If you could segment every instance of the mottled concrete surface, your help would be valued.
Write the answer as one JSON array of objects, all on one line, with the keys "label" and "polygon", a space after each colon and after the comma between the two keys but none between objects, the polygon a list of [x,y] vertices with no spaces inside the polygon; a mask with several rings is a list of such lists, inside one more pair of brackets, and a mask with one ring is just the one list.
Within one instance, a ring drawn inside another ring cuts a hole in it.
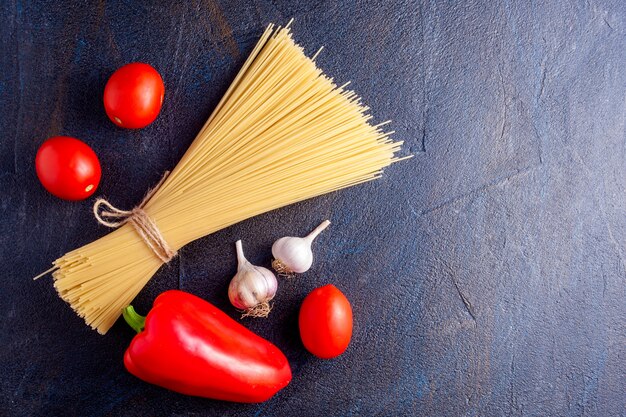
[{"label": "mottled concrete surface", "polygon": [[[70,2],[7,0],[0,5],[0,312],[0,411],[1,415],[118,416],[165,415],[291,416],[501,416],[626,416],[626,71],[626,7],[622,1],[408,1],[300,2],[271,1],[145,2],[134,1]],[[318,63],[340,82],[351,80],[379,121],[393,118],[396,135],[416,157],[388,169],[382,180],[278,210],[244,222],[184,247],[179,258],[160,270],[136,300],[137,309],[146,312],[155,296],[166,289],[181,288],[208,299],[235,317],[226,297],[227,284],[236,267],[232,242],[243,237],[250,260],[268,265],[271,241],[283,235],[304,232],[328,216],[334,223],[316,242],[317,263],[307,275],[282,282],[270,320],[245,320],[245,324],[283,349],[292,364],[294,378],[289,387],[262,405],[239,405],[182,396],[141,382],[123,370],[122,354],[134,334],[121,322],[103,337],[88,329],[56,295],[49,280],[29,280],[61,254],[108,232],[91,218],[91,201],[68,203],[48,195],[39,185],[32,165],[37,148],[49,136],[66,133],[86,140],[98,152],[104,169],[100,192],[122,207],[132,207],[165,170],[174,166],[229,84],[268,22],[284,23],[293,16],[296,38],[311,53],[323,44],[327,46]],[[119,65],[138,60],[152,63],[163,75],[167,89],[163,113],[153,125],[138,131],[119,130],[107,120],[100,101],[106,79]],[[296,329],[300,301],[314,286],[335,282],[354,304],[355,330],[351,346],[341,358],[318,361],[303,349]]]}]

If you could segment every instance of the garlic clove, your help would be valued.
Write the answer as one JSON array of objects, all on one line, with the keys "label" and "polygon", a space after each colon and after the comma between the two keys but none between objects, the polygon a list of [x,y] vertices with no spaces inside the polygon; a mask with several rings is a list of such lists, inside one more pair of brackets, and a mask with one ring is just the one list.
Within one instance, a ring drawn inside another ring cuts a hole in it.
[{"label": "garlic clove", "polygon": [[228,295],[232,305],[241,310],[244,310],[242,317],[267,317],[271,309],[269,303],[274,297],[276,293],[278,284],[274,273],[268,269],[258,266],[252,265],[245,257],[243,252],[241,240],[236,242],[238,265],[238,271],[229,284]]},{"label": "garlic clove", "polygon": [[282,275],[288,276],[305,272],[310,269],[313,261],[313,254],[311,248],[312,243],[317,236],[326,228],[330,225],[330,221],[326,220],[305,237],[293,237],[289,236],[278,239],[272,246],[272,253],[275,259],[272,263],[273,268]]}]

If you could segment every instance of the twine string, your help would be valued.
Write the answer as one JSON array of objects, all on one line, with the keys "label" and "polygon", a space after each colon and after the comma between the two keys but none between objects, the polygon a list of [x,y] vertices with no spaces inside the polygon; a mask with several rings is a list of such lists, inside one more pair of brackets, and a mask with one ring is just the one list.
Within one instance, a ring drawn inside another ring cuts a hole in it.
[{"label": "twine string", "polygon": [[165,263],[169,262],[177,253],[168,244],[159,229],[156,223],[143,209],[150,199],[164,182],[169,174],[167,170],[161,179],[154,188],[149,190],[139,205],[130,211],[117,208],[103,198],[98,198],[94,204],[93,209],[94,216],[99,223],[110,228],[117,228],[129,222],[139,235],[155,254],[158,257]]}]

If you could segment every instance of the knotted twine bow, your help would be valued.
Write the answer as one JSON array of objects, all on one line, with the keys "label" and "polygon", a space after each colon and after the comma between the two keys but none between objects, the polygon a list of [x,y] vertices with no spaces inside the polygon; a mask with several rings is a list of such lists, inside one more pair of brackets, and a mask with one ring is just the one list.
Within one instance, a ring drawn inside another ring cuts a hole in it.
[{"label": "knotted twine bow", "polygon": [[[111,204],[104,198],[98,198],[94,204],[93,209],[94,216],[100,224],[112,228],[120,227],[126,223],[130,223],[144,241],[161,260],[165,263],[169,262],[177,253],[176,251],[171,249],[152,218],[142,209],[163,183],[169,174],[167,170],[156,186],[149,190],[139,205],[130,211],[118,209]],[[103,205],[105,209],[101,210]],[[105,220],[112,219],[113,221]]]}]

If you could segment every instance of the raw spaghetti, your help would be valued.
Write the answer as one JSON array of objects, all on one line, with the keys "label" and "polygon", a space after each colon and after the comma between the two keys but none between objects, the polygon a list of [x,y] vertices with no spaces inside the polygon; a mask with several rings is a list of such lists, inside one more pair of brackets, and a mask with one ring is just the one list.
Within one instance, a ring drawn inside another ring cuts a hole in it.
[{"label": "raw spaghetti", "polygon": [[[369,124],[371,117],[354,92],[338,87],[316,65],[293,40],[289,27],[278,28],[270,24],[220,102],[180,162],[142,207],[174,252],[192,241],[250,217],[299,201],[377,178],[381,175],[383,168],[401,159],[393,155],[403,143],[391,141],[380,125]],[[132,226],[127,222],[113,232],[54,261],[52,269],[55,287],[61,297],[94,329],[102,334],[106,333],[129,304],[163,263]]]}]

